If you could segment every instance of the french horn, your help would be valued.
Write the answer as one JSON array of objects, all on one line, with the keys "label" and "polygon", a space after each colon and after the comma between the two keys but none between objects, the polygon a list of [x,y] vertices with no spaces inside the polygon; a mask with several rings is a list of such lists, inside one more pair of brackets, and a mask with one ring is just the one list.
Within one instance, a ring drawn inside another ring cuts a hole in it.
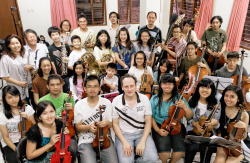
[{"label": "french horn", "polygon": [[[110,62],[114,60],[112,55],[109,53],[107,54],[103,54],[100,60],[102,61],[100,62]],[[105,73],[105,66],[100,66],[100,71],[101,73]]]},{"label": "french horn", "polygon": [[89,52],[87,52],[83,54],[79,60],[80,61],[82,61],[87,64],[84,66],[88,67],[89,70],[88,71],[89,74],[92,75],[99,76],[100,72],[100,69],[98,64],[95,59],[95,55],[94,57],[93,53]]}]

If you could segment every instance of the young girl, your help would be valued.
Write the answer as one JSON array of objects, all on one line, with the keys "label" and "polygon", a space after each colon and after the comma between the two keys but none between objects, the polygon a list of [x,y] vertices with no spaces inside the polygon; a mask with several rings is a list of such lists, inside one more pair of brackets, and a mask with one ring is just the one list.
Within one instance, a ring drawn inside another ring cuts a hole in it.
[{"label": "young girl", "polygon": [[[147,29],[142,29],[139,34],[138,38],[137,42],[138,41],[135,45],[135,48],[136,52],[141,51],[142,51],[146,54],[147,60],[147,66],[148,64],[151,68],[153,66],[155,58],[155,54],[157,51],[157,49],[156,48],[153,49],[153,44],[154,43],[150,33]],[[133,60],[134,56],[133,54],[131,61],[131,66],[135,65],[134,64]],[[152,52],[152,48],[153,50],[153,51]]]},{"label": "young girl", "polygon": [[60,40],[63,44],[63,42],[66,44],[71,45],[71,34],[70,36],[71,30],[71,25],[69,21],[70,20],[65,19],[61,21],[60,26]]},{"label": "young girl", "polygon": [[17,88],[21,95],[21,99],[24,99],[29,97],[28,92],[28,87],[31,83],[31,77],[30,72],[33,68],[33,66],[32,65],[28,65],[28,54],[25,54],[25,50],[22,43],[20,38],[16,35],[12,34],[14,35],[8,35],[5,40],[5,43],[6,51],[4,51],[0,57],[0,78],[4,79],[7,83],[9,85],[13,85]]},{"label": "young girl", "polygon": [[[30,130],[26,133],[27,139],[26,152],[27,158],[27,162],[32,163],[36,162],[43,163],[49,163],[51,157],[54,152],[54,150],[51,151],[52,147],[54,147],[55,143],[60,140],[60,135],[62,127],[62,122],[54,117],[56,117],[55,106],[49,101],[43,101],[38,104],[36,112],[36,120],[39,122],[29,129]],[[69,134],[69,130],[65,127],[64,134]],[[49,151],[51,152],[46,152]]]},{"label": "young girl", "polygon": [[153,76],[154,80],[154,84],[159,84],[159,82],[162,76],[166,74],[170,73],[171,64],[170,63],[167,59],[162,59],[164,60],[161,60],[159,64],[158,71],[154,72]]},{"label": "young girl", "polygon": [[[149,84],[152,85],[153,83],[153,75],[152,68],[150,66],[146,66],[146,59],[147,61],[145,53],[142,51],[140,51],[138,52],[133,56],[135,56],[134,59],[134,64],[135,62],[134,66],[133,66],[129,69],[128,73],[135,76],[137,79],[137,90],[136,88],[137,92],[139,90],[142,83],[141,78],[142,74],[149,75],[150,79],[149,78],[150,82]],[[145,71],[145,67],[146,67],[146,69]]]},{"label": "young girl", "polygon": [[[93,53],[99,66],[106,66],[110,63],[115,63],[114,54],[111,48],[111,44],[110,37],[107,31],[105,30],[100,30],[97,35],[96,37],[96,41]],[[101,62],[102,57],[106,54],[111,54],[112,57],[110,61]]]},{"label": "young girl", "polygon": [[[234,85],[230,85],[223,91],[222,96],[220,101],[221,103],[221,116],[219,121],[220,123],[220,133],[217,135],[223,137],[228,136],[227,128],[229,123],[235,121],[237,116],[241,113],[241,116],[240,121],[235,124],[234,127],[239,128],[245,128],[246,133],[244,134],[243,141],[247,136],[247,129],[249,122],[249,117],[248,113],[244,110],[241,112],[239,107],[243,106],[244,98],[242,92],[242,91],[239,87]],[[237,157],[232,157],[227,155],[221,147],[218,147],[217,150],[216,156],[215,163],[219,163],[223,162],[232,163],[240,162],[244,157],[241,155]]]},{"label": "young girl", "polygon": [[[164,129],[161,129],[161,125],[168,117],[169,107],[175,105],[184,109],[186,118],[189,119],[194,115],[184,97],[183,100],[178,101],[180,95],[178,93],[176,82],[174,76],[170,75],[164,75],[161,79],[159,85],[159,94],[153,96],[150,100],[151,105],[152,109],[152,120],[153,128],[152,133],[155,144],[157,148],[158,154],[162,163],[167,163],[167,161],[170,157],[171,153],[171,159],[171,163],[175,163],[184,156],[185,150],[185,145],[184,141],[186,132],[185,128],[183,124],[181,126],[181,132],[176,135],[170,135],[170,133]],[[171,152],[171,148],[173,152]]]},{"label": "young girl", "polygon": [[40,59],[39,63],[38,74],[32,82],[32,87],[31,91],[33,92],[34,100],[34,101],[36,105],[38,104],[38,100],[42,97],[48,94],[49,92],[48,88],[47,87],[47,81],[48,77],[50,74],[54,74],[54,72],[52,68],[52,64],[50,59],[48,57],[44,57]]},{"label": "young girl", "polygon": [[70,85],[70,91],[72,91],[74,99],[75,102],[81,100],[82,98],[83,87],[82,84],[84,82],[85,72],[84,73],[85,68],[84,64],[80,61],[79,61],[75,62],[75,63],[73,67],[74,75],[69,79]]},{"label": "young girl", "polygon": [[17,144],[18,144],[21,138],[21,130],[20,132],[18,126],[21,117],[25,118],[29,120],[34,124],[35,124],[34,115],[34,111],[32,107],[28,105],[25,105],[25,112],[21,112],[21,107],[22,109],[23,105],[21,101],[20,93],[16,87],[11,85],[10,85],[3,87],[3,92],[2,97],[3,101],[4,111],[0,113],[0,130],[2,135],[1,142],[3,148],[3,152],[5,156],[8,163],[18,163],[17,157],[15,152]]},{"label": "young girl", "polygon": [[117,62],[117,69],[128,69],[130,68],[131,60],[131,56],[136,52],[133,44],[130,39],[130,36],[128,31],[127,28],[123,27],[123,29],[122,27],[118,33],[118,37],[117,41],[112,49],[113,50],[115,54],[115,58]]},{"label": "young girl", "polygon": [[[189,120],[186,128],[188,133],[188,135],[196,135],[193,131],[194,127],[198,129],[199,132],[203,133],[204,131],[199,124],[200,117],[203,116],[209,117],[213,109],[213,107],[216,107],[217,101],[215,97],[215,87],[214,83],[210,79],[204,78],[198,84],[196,88],[196,90],[194,94],[189,101],[189,104],[194,114],[193,118]],[[194,158],[196,154],[196,152],[200,152],[200,162],[203,162],[206,146],[197,144],[187,144],[186,149],[185,159],[185,163],[192,163]],[[206,122],[206,126],[211,126],[215,128],[213,129],[218,129],[219,125],[220,112],[221,114],[220,108],[218,108],[213,117],[213,118],[210,123]],[[205,161],[206,163],[210,163],[211,156],[213,152],[216,152],[216,148],[209,147],[207,152]]]}]

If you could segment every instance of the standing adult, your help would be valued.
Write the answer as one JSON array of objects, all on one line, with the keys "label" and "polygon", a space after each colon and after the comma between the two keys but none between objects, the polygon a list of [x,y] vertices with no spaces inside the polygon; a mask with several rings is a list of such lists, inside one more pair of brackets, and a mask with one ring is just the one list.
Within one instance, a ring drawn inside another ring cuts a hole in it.
[{"label": "standing adult", "polygon": [[71,29],[71,25],[69,21],[70,20],[65,19],[61,21],[60,26],[60,40],[61,42],[66,44],[71,45],[71,34],[70,36]]},{"label": "standing adult", "polygon": [[111,47],[113,47],[116,41],[118,32],[119,32],[120,27],[118,23],[119,21],[119,14],[113,11],[113,13],[112,11],[109,15],[109,19],[111,23],[111,26],[107,29],[109,30],[107,30],[110,36],[111,42]]}]

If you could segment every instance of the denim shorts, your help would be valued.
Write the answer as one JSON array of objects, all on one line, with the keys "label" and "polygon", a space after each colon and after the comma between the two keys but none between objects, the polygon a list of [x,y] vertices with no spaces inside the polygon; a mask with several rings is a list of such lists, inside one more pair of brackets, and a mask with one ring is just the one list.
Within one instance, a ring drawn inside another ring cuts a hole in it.
[{"label": "denim shorts", "polygon": [[[165,137],[164,137],[160,135],[153,129],[152,132],[153,137],[158,153],[171,152],[171,150],[172,148],[174,152],[185,152],[185,145],[184,141],[186,133],[186,130],[184,125],[182,123],[181,128],[181,130],[179,134],[175,135],[170,135],[170,134]],[[161,125],[159,124],[157,124],[160,129]]]}]

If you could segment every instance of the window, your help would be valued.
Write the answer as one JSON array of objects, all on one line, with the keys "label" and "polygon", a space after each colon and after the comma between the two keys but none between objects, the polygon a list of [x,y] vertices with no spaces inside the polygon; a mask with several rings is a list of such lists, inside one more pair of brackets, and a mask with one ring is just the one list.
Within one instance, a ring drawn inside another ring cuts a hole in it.
[{"label": "window", "polygon": [[120,17],[119,22],[119,24],[139,24],[140,22],[140,0],[118,0],[118,13]]},{"label": "window", "polygon": [[242,47],[250,50],[250,2],[249,4],[247,14],[245,22],[245,26],[244,27],[241,41],[240,46]]},{"label": "window", "polygon": [[88,25],[105,25],[107,24],[106,13],[106,0],[75,0],[76,5],[76,9],[77,15],[84,13],[87,17]]}]

